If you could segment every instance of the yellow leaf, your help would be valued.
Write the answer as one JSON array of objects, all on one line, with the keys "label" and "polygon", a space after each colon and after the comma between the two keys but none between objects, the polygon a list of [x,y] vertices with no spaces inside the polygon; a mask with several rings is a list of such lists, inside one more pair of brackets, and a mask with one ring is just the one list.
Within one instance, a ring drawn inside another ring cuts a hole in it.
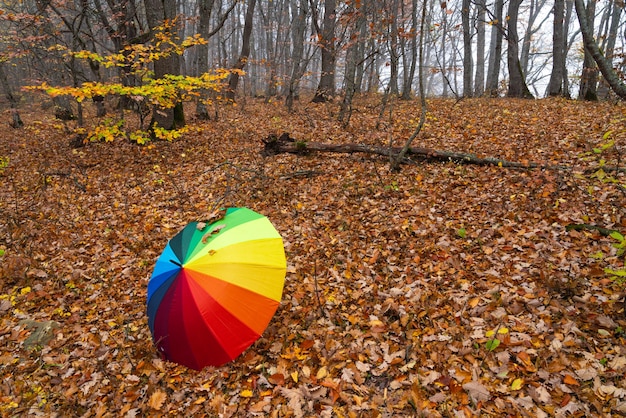
[{"label": "yellow leaf", "polygon": [[519,378],[518,378],[514,380],[511,385],[511,390],[520,390],[524,382],[523,379]]},{"label": "yellow leaf", "polygon": [[299,372],[295,371],[291,373],[290,374],[290,375],[292,379],[295,383],[298,383],[298,373]]},{"label": "yellow leaf", "polygon": [[164,403],[166,399],[166,393],[162,391],[158,390],[157,389],[151,396],[148,403],[151,408],[156,410],[160,410]]},{"label": "yellow leaf", "polygon": [[498,334],[507,334],[509,332],[508,328],[504,327],[502,327],[498,329]]},{"label": "yellow leaf", "polygon": [[241,391],[240,396],[245,398],[249,398],[253,396],[253,392],[249,389],[245,389]]},{"label": "yellow leaf", "polygon": [[322,379],[328,375],[327,369],[325,365],[318,370],[316,377],[318,380]]}]

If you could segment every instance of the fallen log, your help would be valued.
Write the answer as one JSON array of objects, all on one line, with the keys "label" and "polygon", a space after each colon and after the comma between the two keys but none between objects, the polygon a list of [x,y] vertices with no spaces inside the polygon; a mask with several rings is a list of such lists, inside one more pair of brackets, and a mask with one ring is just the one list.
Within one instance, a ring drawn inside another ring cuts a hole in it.
[{"label": "fallen log", "polygon": [[[268,156],[284,153],[289,153],[302,155],[312,152],[357,153],[363,153],[391,157],[397,156],[401,149],[400,147],[387,147],[353,143],[339,144],[300,141],[290,137],[288,133],[284,133],[279,137],[273,134],[262,140],[264,144],[263,155]],[[458,152],[444,151],[421,147],[410,147],[407,153],[407,157],[415,157],[427,161],[452,162],[463,164],[469,164],[487,166],[487,165],[511,168],[527,169],[534,168],[560,168],[531,162],[517,162],[488,157],[482,158],[472,154]],[[405,158],[405,164],[414,160],[410,158]]]}]

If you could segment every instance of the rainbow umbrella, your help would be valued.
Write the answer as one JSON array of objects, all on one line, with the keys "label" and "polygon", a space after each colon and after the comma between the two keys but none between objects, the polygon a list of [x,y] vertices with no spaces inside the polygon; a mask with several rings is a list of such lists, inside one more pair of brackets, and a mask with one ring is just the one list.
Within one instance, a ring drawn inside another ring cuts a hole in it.
[{"label": "rainbow umbrella", "polygon": [[234,359],[260,337],[274,314],[281,299],[286,269],[286,262],[282,238],[267,218],[247,208],[229,208],[222,219],[217,220],[208,225],[197,222],[190,223],[169,241],[157,261],[148,285],[147,303],[148,323],[156,346],[166,359],[197,370],[209,365],[218,366]]}]

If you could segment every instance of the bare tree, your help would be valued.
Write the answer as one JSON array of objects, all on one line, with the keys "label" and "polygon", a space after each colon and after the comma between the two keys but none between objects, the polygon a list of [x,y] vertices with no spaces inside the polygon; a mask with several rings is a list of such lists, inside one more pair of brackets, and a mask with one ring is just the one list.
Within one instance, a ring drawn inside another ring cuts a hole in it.
[{"label": "bare tree", "polygon": [[389,66],[390,72],[388,86],[389,95],[397,96],[399,93],[398,83],[399,69],[400,49],[398,27],[398,16],[399,0],[387,0],[385,10],[384,8],[385,17],[384,21],[388,22],[387,27],[387,50],[389,54]]},{"label": "bare tree", "polygon": [[325,102],[334,96],[335,92],[335,71],[336,63],[335,40],[336,18],[336,0],[324,0],[324,15],[321,29],[317,17],[317,8],[313,5],[313,20],[318,37],[318,41],[321,48],[321,74],[319,83],[314,97],[312,102]]},{"label": "bare tree", "polygon": [[462,16],[463,40],[463,97],[473,97],[472,86],[473,67],[472,50],[472,37],[470,25],[470,10],[471,0],[462,0],[462,8],[461,12]]},{"label": "bare tree", "polygon": [[476,55],[477,57],[475,65],[476,69],[474,83],[474,92],[475,96],[481,96],[484,94],[485,86],[485,67],[484,63],[485,55],[485,28],[486,6],[486,0],[477,0],[476,4],[477,10],[475,25],[476,23]]},{"label": "bare tree", "polygon": [[500,63],[502,58],[503,26],[503,8],[504,0],[495,0],[494,5],[494,11],[491,20],[492,25],[487,77],[486,84],[486,90],[489,95],[493,97],[498,97],[498,87],[500,68]]},{"label": "bare tree", "polygon": [[344,127],[348,126],[352,111],[352,102],[356,89],[356,71],[358,56],[358,46],[362,41],[359,37],[362,26],[366,24],[365,17],[362,12],[363,6],[361,2],[356,9],[352,6],[349,7],[346,15],[350,17],[351,23],[351,34],[346,55],[346,64],[344,80],[344,96],[341,104],[338,118]]},{"label": "bare tree", "polygon": [[[403,70],[404,79],[401,99],[407,100],[411,98],[411,94],[413,82],[415,75],[418,51],[417,50],[417,32],[418,28],[417,9],[417,0],[411,0],[411,24],[409,32],[410,42],[410,63],[407,67],[405,59],[404,72]],[[404,57],[408,56],[405,50]]]},{"label": "bare tree", "polygon": [[[613,62],[615,46],[618,35],[617,33],[624,4],[620,1],[611,0],[606,9],[607,11],[607,22],[603,34],[599,37],[602,41],[600,48],[604,53],[605,57],[612,63]],[[602,83],[598,88],[598,94],[604,96],[607,94],[607,83]]]},{"label": "bare tree", "polygon": [[19,113],[17,106],[18,101],[14,94],[8,79],[5,69],[5,61],[0,58],[0,85],[4,91],[5,96],[10,103],[12,120],[9,124],[14,128],[18,128],[24,125]]},{"label": "bare tree", "polygon": [[[217,22],[213,28],[211,28],[211,21],[217,8],[214,0],[199,0],[198,5],[199,16],[198,27],[198,33],[207,43],[195,46],[196,50],[196,58],[194,68],[196,75],[200,75],[209,71],[209,49],[208,40],[212,37],[223,27],[228,16],[232,11],[237,3],[235,1],[218,17]],[[200,92],[200,97],[196,105],[196,115],[201,119],[209,119],[209,115],[206,103],[209,92],[205,90]]]},{"label": "bare tree", "polygon": [[244,29],[242,39],[242,47],[241,52],[237,61],[233,67],[235,71],[229,75],[228,88],[225,95],[229,100],[234,100],[239,80],[239,71],[245,67],[250,51],[250,40],[252,31],[254,11],[256,0],[248,0],[248,6],[246,12],[244,23]]},{"label": "bare tree", "polygon": [[[584,100],[594,101],[598,99],[597,94],[598,66],[585,40],[585,46],[583,64],[579,90],[579,99]],[[586,23],[586,29],[587,33],[593,41],[594,31],[594,25],[596,6],[596,0],[590,0],[585,9],[583,18]],[[582,12],[579,8],[579,3],[575,2],[576,9],[581,28],[583,34],[583,38],[585,38],[585,32],[581,18]]]},{"label": "bare tree", "polygon": [[553,11],[554,16],[553,23],[553,30],[552,61],[553,65],[550,79],[547,90],[548,96],[564,96],[563,86],[563,82],[566,54],[566,42],[564,34],[565,4],[565,0],[555,0]]},{"label": "bare tree", "polygon": [[[176,0],[144,0],[147,21],[151,30],[156,28],[167,22],[173,22],[177,15]],[[174,129],[185,125],[185,120],[182,102],[178,102],[173,108],[162,108],[155,105],[152,116],[151,126],[157,125],[158,127],[166,129]],[[167,74],[176,75],[180,74],[180,55],[172,53],[154,62],[154,70],[155,78],[162,78]]]},{"label": "bare tree", "polygon": [[307,0],[292,0],[292,33],[291,72],[286,95],[285,104],[289,112],[292,111],[294,99],[297,95],[299,81],[304,74],[306,68],[306,64],[303,59],[304,55],[304,37],[306,25],[306,19],[309,11]]},{"label": "bare tree", "polygon": [[585,7],[583,0],[575,0],[575,6],[586,51],[592,56],[603,76],[614,92],[622,99],[626,99],[626,86],[621,80],[613,68],[611,63],[601,52],[593,36],[593,30],[588,19],[588,7]]},{"label": "bare tree", "polygon": [[390,167],[391,171],[397,171],[410,148],[412,143],[417,137],[425,124],[427,111],[427,103],[425,93],[423,80],[424,56],[424,31],[426,19],[427,0],[423,0],[421,17],[420,21],[418,62],[419,66],[418,75],[418,86],[421,108],[419,121],[417,126],[402,148],[397,155],[392,157]]},{"label": "bare tree", "polygon": [[[524,74],[528,74],[530,70],[529,67],[532,39],[542,27],[549,17],[549,13],[544,13],[543,8],[547,0],[531,0],[529,9],[527,13],[527,27],[522,40],[522,46],[520,56],[521,67]],[[543,17],[541,22],[535,25],[535,21],[543,15]]]},{"label": "bare tree", "polygon": [[523,0],[510,0],[509,4],[507,20],[507,62],[509,74],[509,87],[507,97],[530,98],[534,98],[526,83],[519,58],[519,40],[517,27],[519,8]]}]

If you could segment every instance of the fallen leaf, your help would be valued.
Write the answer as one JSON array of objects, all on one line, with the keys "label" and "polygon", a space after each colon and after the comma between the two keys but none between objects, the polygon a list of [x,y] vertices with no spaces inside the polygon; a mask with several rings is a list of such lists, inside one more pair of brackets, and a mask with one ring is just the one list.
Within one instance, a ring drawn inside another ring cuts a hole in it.
[{"label": "fallen leaf", "polygon": [[226,228],[226,224],[219,224],[221,225],[217,225],[205,234],[203,236],[201,240],[203,244],[206,244],[211,236],[216,234],[220,232],[225,226]]},{"label": "fallen leaf", "polygon": [[486,401],[490,399],[491,395],[490,391],[481,383],[476,381],[472,381],[462,385],[462,388],[467,391],[471,398],[476,402]]},{"label": "fallen leaf", "polygon": [[524,382],[524,380],[520,378],[518,378],[514,380],[511,385],[511,390],[516,391],[521,389]]},{"label": "fallen leaf", "polygon": [[575,378],[568,374],[566,374],[563,379],[563,382],[568,385],[572,385],[579,386],[579,383]]},{"label": "fallen leaf", "polygon": [[153,392],[149,399],[148,405],[153,409],[156,410],[160,410],[162,407],[167,397],[166,393],[162,391],[158,390],[154,391],[156,392]]},{"label": "fallen leaf", "polygon": [[283,374],[281,373],[276,373],[268,377],[268,381],[273,384],[276,385],[280,386],[284,386],[285,382],[285,378]]}]

